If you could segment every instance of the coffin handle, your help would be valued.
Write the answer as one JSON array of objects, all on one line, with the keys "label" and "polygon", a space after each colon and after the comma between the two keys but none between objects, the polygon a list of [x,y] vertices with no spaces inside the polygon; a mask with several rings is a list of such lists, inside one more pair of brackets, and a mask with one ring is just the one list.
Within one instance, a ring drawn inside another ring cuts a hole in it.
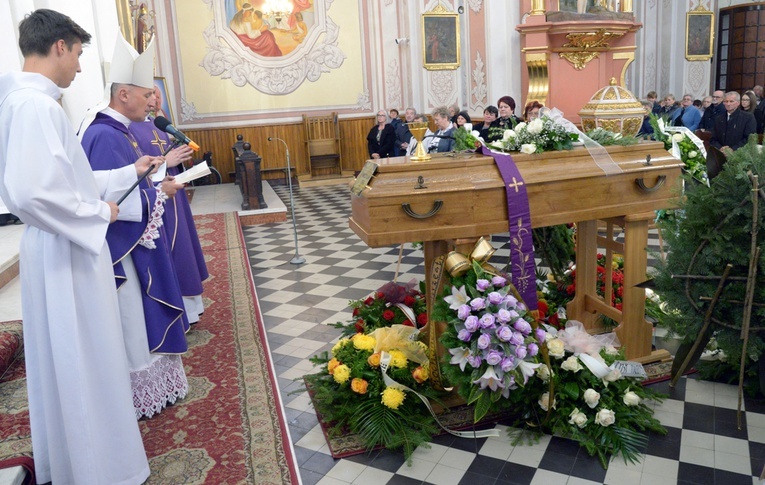
[{"label": "coffin handle", "polygon": [[656,183],[653,187],[649,187],[645,185],[643,178],[634,179],[639,188],[644,191],[649,193],[654,192],[663,186],[666,181],[666,175],[659,175]]},{"label": "coffin handle", "polygon": [[443,205],[443,200],[435,200],[433,206],[429,212],[423,214],[413,211],[409,203],[402,203],[402,207],[405,213],[409,216],[416,219],[425,219],[433,216],[439,212]]}]

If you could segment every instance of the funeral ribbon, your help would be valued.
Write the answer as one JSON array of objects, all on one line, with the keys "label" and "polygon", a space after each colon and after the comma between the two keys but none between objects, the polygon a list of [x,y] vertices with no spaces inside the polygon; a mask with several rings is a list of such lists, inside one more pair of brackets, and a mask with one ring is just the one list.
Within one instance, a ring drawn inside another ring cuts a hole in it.
[{"label": "funeral ribbon", "polygon": [[564,349],[576,355],[579,359],[593,374],[602,379],[613,371],[600,358],[600,351],[607,346],[611,346],[615,347],[619,346],[619,342],[618,338],[614,332],[597,335],[591,335],[585,330],[584,326],[581,322],[574,320],[569,320],[566,325],[566,328],[557,332],[557,336],[564,344]]},{"label": "funeral ribbon", "polygon": [[491,152],[485,145],[481,150],[484,155],[493,157],[503,179],[506,191],[508,218],[508,225],[510,242],[511,281],[520,294],[528,309],[535,313],[538,307],[536,289],[535,257],[533,248],[531,218],[526,185],[518,168],[509,154]]},{"label": "funeral ribbon", "polygon": [[593,140],[583,132],[576,127],[572,122],[563,117],[563,112],[556,108],[552,108],[547,111],[546,115],[556,123],[562,126],[570,133],[575,133],[579,135],[579,140],[582,141],[596,165],[607,175],[618,174],[623,172],[620,166],[614,162],[607,150],[597,142]]},{"label": "funeral ribbon", "polygon": [[376,339],[375,352],[380,352],[380,367],[383,379],[386,386],[409,392],[417,396],[423,403],[441,429],[455,436],[463,438],[482,438],[499,436],[499,431],[495,429],[478,431],[455,431],[448,428],[441,423],[426,397],[406,386],[399,383],[386,374],[392,357],[386,350],[396,349],[402,352],[407,358],[424,366],[428,366],[428,358],[423,348],[416,342],[418,330],[411,327],[400,325],[392,325],[394,326],[378,328],[369,335]]}]

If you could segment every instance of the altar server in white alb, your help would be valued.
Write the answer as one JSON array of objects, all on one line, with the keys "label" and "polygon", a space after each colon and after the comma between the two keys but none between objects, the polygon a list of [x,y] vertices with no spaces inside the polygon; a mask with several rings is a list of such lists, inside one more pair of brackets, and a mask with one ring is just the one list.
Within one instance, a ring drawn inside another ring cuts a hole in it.
[{"label": "altar server in white alb", "polygon": [[110,253],[104,237],[109,226],[118,217],[119,209],[115,201],[155,159],[145,156],[134,165],[94,174],[67,117],[57,100],[80,71],[79,57],[91,36],[65,15],[43,8],[28,15],[19,25],[19,46],[24,57],[23,71],[0,74],[0,197],[26,225],[20,246],[20,269],[24,339],[33,453],[38,483],[71,484],[141,484],[150,472],[132,402],[129,372],[122,332]]}]

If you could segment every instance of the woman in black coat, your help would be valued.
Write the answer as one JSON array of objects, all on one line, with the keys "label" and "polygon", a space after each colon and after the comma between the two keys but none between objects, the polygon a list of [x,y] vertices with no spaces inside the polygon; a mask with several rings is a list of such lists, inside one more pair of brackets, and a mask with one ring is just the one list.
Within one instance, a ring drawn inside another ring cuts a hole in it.
[{"label": "woman in black coat", "polygon": [[377,123],[370,131],[367,137],[369,157],[374,159],[387,158],[394,156],[394,145],[396,138],[395,131],[392,125],[388,123],[388,116],[384,110],[379,110],[376,117]]},{"label": "woman in black coat", "polygon": [[503,130],[511,129],[521,120],[515,116],[514,112],[516,105],[514,99],[509,96],[503,96],[498,101],[498,105],[499,117],[495,119],[492,123],[489,131],[492,132],[491,128],[501,128],[501,130],[494,130],[493,135],[489,134],[487,142],[492,142],[502,138]]}]

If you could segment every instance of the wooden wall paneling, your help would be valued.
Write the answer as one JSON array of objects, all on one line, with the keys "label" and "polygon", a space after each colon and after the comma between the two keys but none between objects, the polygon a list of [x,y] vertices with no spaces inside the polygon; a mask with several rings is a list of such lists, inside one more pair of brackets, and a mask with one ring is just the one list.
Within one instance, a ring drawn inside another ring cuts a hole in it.
[{"label": "wooden wall paneling", "polygon": [[[195,154],[195,158],[201,158],[204,151],[213,151],[213,163],[222,175],[224,183],[233,182],[234,162],[232,147],[238,134],[242,135],[244,141],[252,144],[252,150],[259,154],[262,159],[261,166],[264,171],[263,179],[276,179],[285,177],[283,172],[268,170],[287,167],[284,145],[276,140],[269,142],[268,137],[280,138],[286,142],[289,148],[291,164],[296,176],[311,174],[308,160],[304,129],[302,122],[288,124],[200,129],[188,129],[183,132],[200,145],[200,152]],[[368,157],[366,137],[370,129],[374,124],[374,117],[339,120],[342,168],[344,172],[360,171]]]},{"label": "wooden wall paneling", "polygon": [[344,171],[358,171],[362,169],[364,164],[369,158],[366,139],[369,132],[375,123],[375,118],[370,117],[366,118],[361,118],[344,120],[340,119],[340,140],[342,157],[341,162]]}]

